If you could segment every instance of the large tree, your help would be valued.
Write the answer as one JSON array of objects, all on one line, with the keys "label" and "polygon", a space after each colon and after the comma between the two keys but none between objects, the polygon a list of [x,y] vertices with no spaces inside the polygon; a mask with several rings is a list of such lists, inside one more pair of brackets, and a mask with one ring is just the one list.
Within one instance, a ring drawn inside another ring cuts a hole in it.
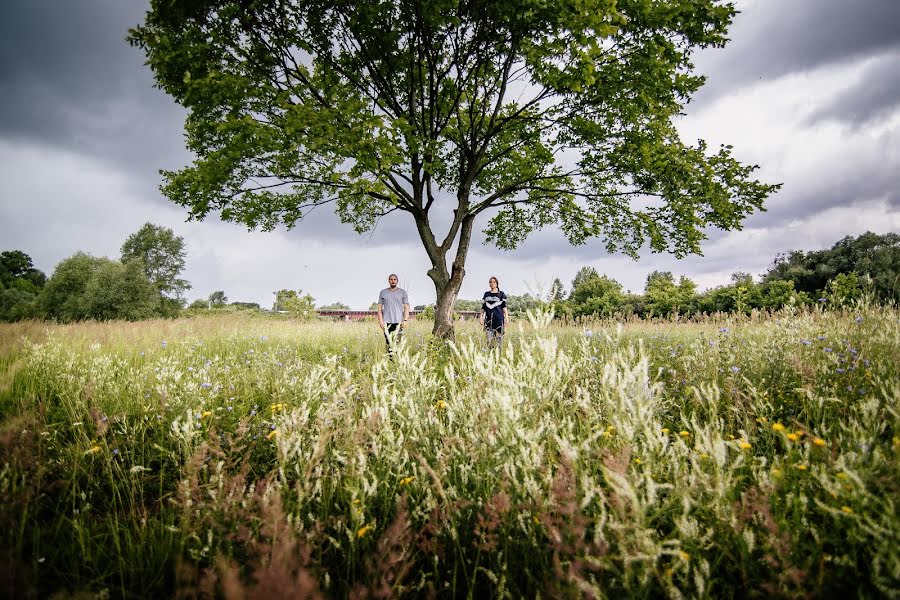
[{"label": "large tree", "polygon": [[642,247],[682,255],[699,252],[706,227],[734,228],[776,188],[751,179],[753,168],[733,159],[729,145],[710,152],[703,140],[692,146],[682,142],[672,122],[704,80],[693,73],[692,54],[695,49],[723,45],[735,8],[718,0],[368,0],[364,2],[277,0],[152,0],[145,22],[131,31],[130,40],[145,51],[159,86],[190,110],[186,121],[187,145],[197,158],[191,167],[165,174],[164,193],[197,220],[218,211],[222,218],[269,231],[280,223],[291,227],[317,206],[333,202],[340,219],[362,233],[373,228],[380,217],[399,210],[409,216],[428,256],[437,297],[434,334],[452,335],[451,311],[464,277],[466,259],[478,219],[486,214],[485,240],[503,249],[513,249],[535,229],[555,223],[573,244],[601,236],[609,251],[621,250],[634,257]]},{"label": "large tree", "polygon": [[183,237],[175,235],[172,229],[156,225],[148,222],[126,239],[121,248],[121,259],[123,263],[136,260],[141,262],[144,271],[150,281],[155,286],[162,297],[181,299],[185,291],[191,287],[187,281],[179,277],[185,266],[186,251]]}]

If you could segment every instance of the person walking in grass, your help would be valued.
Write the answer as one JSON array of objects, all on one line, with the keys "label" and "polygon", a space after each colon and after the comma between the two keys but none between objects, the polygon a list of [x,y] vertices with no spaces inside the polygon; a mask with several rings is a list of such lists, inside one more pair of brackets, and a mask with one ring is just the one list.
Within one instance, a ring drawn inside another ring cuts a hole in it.
[{"label": "person walking in grass", "polygon": [[398,287],[399,278],[395,273],[388,276],[389,287],[381,290],[378,301],[377,310],[379,324],[385,336],[388,352],[393,355],[393,347],[401,341],[403,330],[408,325],[409,311],[409,302],[407,292],[403,289]]},{"label": "person walking in grass", "polygon": [[499,282],[497,278],[492,276],[489,280],[489,290],[483,294],[482,312],[480,316],[480,323],[486,333],[488,346],[492,347],[495,345],[501,348],[505,325],[509,322],[506,294],[499,289]]}]

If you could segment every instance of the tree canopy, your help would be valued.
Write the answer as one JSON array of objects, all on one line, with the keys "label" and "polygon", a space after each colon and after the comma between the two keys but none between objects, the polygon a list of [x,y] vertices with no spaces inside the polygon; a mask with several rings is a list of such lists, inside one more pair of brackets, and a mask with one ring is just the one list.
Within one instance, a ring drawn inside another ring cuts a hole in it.
[{"label": "tree canopy", "polygon": [[222,218],[269,230],[281,223],[291,227],[317,206],[333,203],[339,218],[361,232],[370,231],[381,217],[396,211],[408,214],[429,258],[437,297],[435,334],[452,334],[451,311],[461,285],[476,219],[485,217],[484,239],[502,249],[516,248],[533,230],[555,224],[572,243],[602,237],[608,250],[635,255],[643,248],[682,255],[699,252],[706,227],[735,228],[777,188],[752,179],[753,167],[737,162],[729,145],[711,151],[702,140],[690,145],[681,141],[673,121],[704,79],[693,73],[692,54],[698,48],[724,45],[735,6],[715,0],[506,0],[369,0],[362,2],[267,0],[153,0],[144,23],[131,30],[130,41],[144,49],[159,86],[190,111],[186,121],[187,147],[197,156],[192,166],[167,174],[163,192],[199,220],[216,211]]},{"label": "tree canopy", "polygon": [[139,230],[128,237],[121,247],[121,259],[123,263],[136,260],[140,262],[147,277],[156,288],[161,296],[181,298],[184,292],[191,287],[187,281],[178,277],[185,267],[186,252],[183,238],[175,235],[172,229],[159,226],[147,222]]}]

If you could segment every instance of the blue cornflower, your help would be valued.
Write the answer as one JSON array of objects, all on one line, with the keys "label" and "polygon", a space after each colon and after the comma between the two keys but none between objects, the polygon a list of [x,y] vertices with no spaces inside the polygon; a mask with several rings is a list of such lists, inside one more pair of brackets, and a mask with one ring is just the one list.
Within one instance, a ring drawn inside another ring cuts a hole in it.
[{"label": "blue cornflower", "polygon": [[862,322],[864,320],[862,316],[858,316],[855,318],[855,322],[858,324]]},{"label": "blue cornflower", "polygon": [[818,299],[818,302],[823,303],[827,302],[827,298],[826,297],[822,297]]},{"label": "blue cornflower", "polygon": [[802,339],[800,340],[803,345],[807,345],[807,346],[811,345],[812,341],[806,339]]},{"label": "blue cornflower", "polygon": [[732,373],[736,374],[740,372],[740,368],[736,366],[731,366],[730,369]]},{"label": "blue cornflower", "polygon": [[586,329],[584,333],[585,337],[590,338],[593,336],[593,333],[591,329]]},{"label": "blue cornflower", "polygon": [[832,348],[828,347],[826,347],[822,350],[826,353],[830,353],[832,352]]},{"label": "blue cornflower", "polygon": [[167,346],[167,343],[164,339],[161,343],[161,347],[164,348],[168,347]]},{"label": "blue cornflower", "polygon": [[112,453],[114,454],[112,455],[117,455],[119,454],[119,450],[117,449],[113,449]]},{"label": "blue cornflower", "polygon": [[201,387],[207,389],[213,386],[212,385],[212,384],[208,382],[203,382],[202,384],[201,382]]},{"label": "blue cornflower", "polygon": [[824,341],[826,338],[826,336],[822,335],[820,335],[816,338],[820,341]]},{"label": "blue cornflower", "polygon": [[843,368],[837,368],[836,371],[837,373],[841,374],[845,373],[845,369]]},{"label": "blue cornflower", "polygon": [[720,334],[721,333],[726,334],[729,332],[729,328],[725,327],[723,327],[719,329]]}]

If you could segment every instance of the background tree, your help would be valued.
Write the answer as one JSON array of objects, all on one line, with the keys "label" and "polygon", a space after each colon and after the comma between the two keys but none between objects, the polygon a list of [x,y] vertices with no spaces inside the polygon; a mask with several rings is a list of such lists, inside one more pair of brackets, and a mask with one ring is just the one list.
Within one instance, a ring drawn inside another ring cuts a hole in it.
[{"label": "background tree", "polygon": [[183,238],[175,235],[172,229],[159,226],[147,222],[139,230],[128,237],[121,247],[121,259],[123,263],[133,260],[140,261],[148,279],[156,288],[161,297],[181,300],[185,291],[192,287],[186,281],[178,277],[185,267],[186,250]]},{"label": "background tree", "polygon": [[107,320],[122,319],[131,321],[150,318],[156,314],[159,304],[158,288],[147,277],[142,264],[138,261],[130,261],[123,263],[102,258],[86,284],[81,303],[84,309],[86,317],[103,321]]},{"label": "background tree", "polygon": [[15,321],[36,316],[38,312],[37,300],[42,289],[46,282],[46,277],[44,273],[34,267],[30,256],[18,250],[0,252],[0,321]]},{"label": "background tree", "polygon": [[578,287],[583,283],[590,279],[599,278],[600,276],[595,268],[588,266],[582,266],[577,272],[571,283],[570,299],[577,287]]},{"label": "background tree", "polygon": [[108,259],[95,257],[79,252],[74,255],[60,262],[56,267],[43,290],[40,301],[41,309],[44,316],[61,321],[66,322],[88,318],[88,313],[84,301],[84,295],[87,285],[93,274]]},{"label": "background tree", "polygon": [[316,317],[315,300],[310,294],[303,294],[302,290],[297,291],[293,290],[283,289],[275,292],[276,299],[272,310],[290,313],[293,318],[310,319]]},{"label": "background tree", "polygon": [[565,299],[565,290],[564,286],[559,278],[557,276],[552,283],[549,291],[548,298],[550,302],[556,302],[561,301]]},{"label": "background tree", "polygon": [[691,312],[693,307],[695,298],[696,284],[686,276],[681,276],[677,285],[671,272],[653,271],[647,278],[644,301],[645,309],[654,316],[666,316],[674,313],[687,314]]},{"label": "background tree", "polygon": [[144,49],[159,86],[190,111],[186,120],[187,146],[197,156],[192,166],[167,174],[163,192],[198,220],[217,210],[223,219],[269,230],[281,222],[291,227],[316,206],[333,202],[340,219],[362,233],[373,228],[380,217],[398,210],[409,216],[428,256],[437,299],[434,334],[452,336],[451,312],[462,283],[476,219],[488,214],[486,241],[500,248],[514,248],[534,230],[555,223],[573,244],[598,235],[610,250],[636,256],[641,247],[682,255],[698,252],[707,227],[734,228],[776,188],[750,179],[753,168],[736,162],[728,145],[710,153],[703,140],[692,146],[682,142],[673,123],[704,78],[693,74],[692,51],[724,44],[735,6],[715,0],[565,0],[561,2],[380,0],[357,2],[212,0],[201,2],[152,1],[144,23],[130,31],[130,41]]},{"label": "background tree", "polygon": [[338,301],[331,304],[325,305],[319,307],[320,310],[350,310],[350,306]]},{"label": "background tree", "polygon": [[611,316],[621,308],[622,298],[622,286],[615,280],[605,276],[589,277],[579,284],[572,292],[570,302],[574,315],[579,316],[595,315],[600,316]]},{"label": "background tree", "polygon": [[228,300],[226,295],[224,291],[219,290],[211,293],[208,298],[208,301],[211,306],[222,306],[226,304]]}]

